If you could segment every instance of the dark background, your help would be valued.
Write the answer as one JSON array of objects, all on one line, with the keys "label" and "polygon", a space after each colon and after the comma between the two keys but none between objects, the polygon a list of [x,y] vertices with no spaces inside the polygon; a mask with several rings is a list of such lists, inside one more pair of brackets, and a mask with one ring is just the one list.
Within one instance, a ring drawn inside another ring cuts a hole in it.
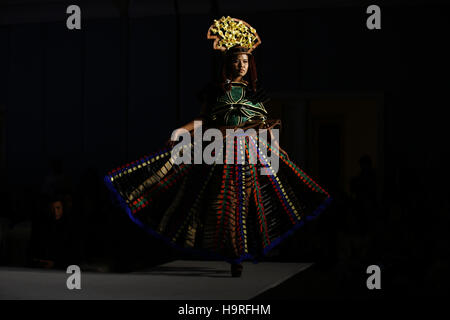
[{"label": "dark background", "polygon": [[[74,213],[83,263],[99,271],[129,271],[182,256],[139,230],[112,202],[101,179],[110,169],[162,148],[174,128],[189,121],[198,114],[200,108],[196,95],[214,75],[216,66],[211,40],[206,39],[206,33],[213,20],[228,15],[245,20],[257,30],[263,42],[255,51],[258,73],[273,101],[268,106],[285,124],[281,142],[299,165],[335,197],[333,207],[280,246],[268,259],[279,261],[316,261],[309,278],[326,277],[334,280],[301,285],[320,296],[346,289],[351,294],[365,287],[365,267],[377,263],[385,272],[388,292],[430,294],[446,290],[448,261],[448,167],[447,118],[449,73],[448,14],[439,1],[192,1],[6,1],[0,3],[0,264],[15,266],[28,266],[33,216],[42,209],[41,196],[45,179],[52,175],[52,163],[60,161],[74,204]],[[358,159],[366,153],[372,160],[376,181],[370,192],[350,186],[359,173]],[[77,3],[81,8],[82,30],[66,29],[66,6]],[[374,3],[381,7],[381,30],[368,30],[366,7]]]}]

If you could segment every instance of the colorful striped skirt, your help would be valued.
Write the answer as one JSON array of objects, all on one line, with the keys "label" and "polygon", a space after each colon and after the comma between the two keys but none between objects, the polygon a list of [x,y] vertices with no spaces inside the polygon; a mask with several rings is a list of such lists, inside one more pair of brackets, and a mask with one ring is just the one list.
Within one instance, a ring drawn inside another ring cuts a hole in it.
[{"label": "colorful striped skirt", "polygon": [[[216,149],[211,153],[217,160],[211,164],[203,163],[188,163],[177,160],[186,152],[194,159],[195,141],[186,143],[181,147],[169,147],[113,170],[105,177],[105,182],[132,221],[152,235],[163,240],[168,244],[178,249],[209,258],[224,260],[231,263],[239,263],[244,260],[252,260],[255,264],[273,248],[309,220],[314,218],[328,206],[332,199],[324,189],[283,154],[273,147],[267,138],[256,134],[228,138],[224,135],[222,148]],[[250,127],[264,128],[268,125],[261,123]],[[201,152],[205,151],[202,145]]]}]

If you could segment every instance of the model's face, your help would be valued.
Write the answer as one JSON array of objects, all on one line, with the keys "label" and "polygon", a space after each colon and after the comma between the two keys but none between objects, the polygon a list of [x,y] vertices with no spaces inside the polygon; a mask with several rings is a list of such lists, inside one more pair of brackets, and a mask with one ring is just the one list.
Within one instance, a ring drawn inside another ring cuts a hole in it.
[{"label": "model's face", "polygon": [[236,77],[241,77],[245,76],[248,70],[248,56],[245,54],[239,54],[234,57],[232,61],[232,66],[233,76]]}]

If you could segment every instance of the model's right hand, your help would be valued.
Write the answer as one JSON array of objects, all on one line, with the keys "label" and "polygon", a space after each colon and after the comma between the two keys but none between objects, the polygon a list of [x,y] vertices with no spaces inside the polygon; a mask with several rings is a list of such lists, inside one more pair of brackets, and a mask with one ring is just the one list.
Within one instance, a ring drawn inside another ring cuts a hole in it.
[{"label": "model's right hand", "polygon": [[174,130],[171,137],[171,140],[175,142],[178,141],[179,136],[184,132],[187,130],[183,128],[179,128],[175,130]]},{"label": "model's right hand", "polygon": [[178,139],[183,132],[185,132],[186,129],[182,128],[179,128],[174,130],[170,138],[165,144],[172,148],[178,141]]}]

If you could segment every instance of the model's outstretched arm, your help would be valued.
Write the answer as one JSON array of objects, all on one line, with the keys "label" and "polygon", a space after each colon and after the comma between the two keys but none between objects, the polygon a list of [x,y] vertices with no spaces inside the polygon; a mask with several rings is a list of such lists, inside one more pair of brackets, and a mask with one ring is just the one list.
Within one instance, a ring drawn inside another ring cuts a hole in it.
[{"label": "model's outstretched arm", "polygon": [[[278,139],[274,139],[273,142],[274,140],[273,146],[278,152],[283,154],[288,160],[289,158],[287,152],[280,147]],[[270,135],[275,138],[275,136],[273,134],[272,129],[269,129]]]},{"label": "model's outstretched arm", "polygon": [[195,119],[179,128],[175,129],[173,133],[167,143],[168,145],[173,146],[173,144],[177,141],[179,136],[184,132],[184,130],[190,131],[190,132],[194,130],[199,126],[203,124],[204,116],[203,116],[206,112],[207,106],[205,101],[203,104],[202,102],[201,112],[200,116],[196,117]]},{"label": "model's outstretched arm", "polygon": [[185,125],[174,130],[175,135],[172,136],[175,138],[177,138],[180,134],[180,133],[184,131],[184,130],[191,131],[195,130],[198,126],[202,125],[203,119],[202,117],[198,117],[186,124]]},{"label": "model's outstretched arm", "polygon": [[184,130],[191,131],[196,130],[199,125],[203,125],[204,115],[206,114],[207,110],[207,105],[206,101],[203,101],[202,103],[200,115],[190,122],[185,124],[185,125],[177,129],[175,129],[173,137],[177,139]]}]

